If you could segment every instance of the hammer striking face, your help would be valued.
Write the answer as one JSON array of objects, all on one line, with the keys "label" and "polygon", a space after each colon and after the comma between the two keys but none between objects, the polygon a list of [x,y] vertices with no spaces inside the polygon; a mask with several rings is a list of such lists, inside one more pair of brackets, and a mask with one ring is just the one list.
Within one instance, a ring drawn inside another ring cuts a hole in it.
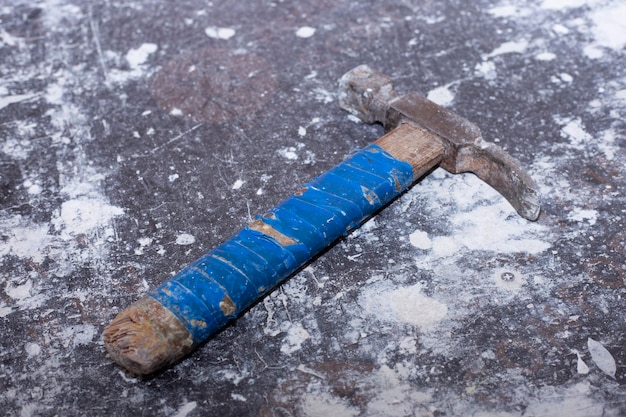
[{"label": "hammer striking face", "polygon": [[361,65],[343,76],[340,83],[342,107],[369,123],[381,122],[388,131],[383,137],[301,188],[285,201],[256,219],[233,237],[209,252],[117,315],[103,333],[106,348],[114,360],[134,374],[148,374],[178,361],[332,243],[357,227],[435,167],[439,165],[451,172],[473,172],[503,194],[523,217],[533,221],[538,217],[540,208],[535,184],[514,159],[499,148],[482,140],[479,129],[470,122],[413,92],[398,98],[388,77]]}]

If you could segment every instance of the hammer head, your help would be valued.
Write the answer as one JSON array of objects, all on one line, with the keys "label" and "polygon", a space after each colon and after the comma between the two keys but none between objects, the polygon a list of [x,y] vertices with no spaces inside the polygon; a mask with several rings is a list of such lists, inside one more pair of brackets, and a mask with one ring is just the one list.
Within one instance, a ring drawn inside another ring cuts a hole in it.
[{"label": "hammer head", "polygon": [[499,192],[508,200],[521,216],[529,220],[536,220],[540,212],[540,206],[537,185],[519,163],[499,147],[484,140],[478,127],[469,121],[414,92],[399,97],[395,92],[391,78],[363,64],[346,73],[340,80],[340,106],[367,123],[381,122],[387,131],[392,130],[404,122],[432,132],[441,140],[445,150],[440,166],[452,173],[472,172]]}]

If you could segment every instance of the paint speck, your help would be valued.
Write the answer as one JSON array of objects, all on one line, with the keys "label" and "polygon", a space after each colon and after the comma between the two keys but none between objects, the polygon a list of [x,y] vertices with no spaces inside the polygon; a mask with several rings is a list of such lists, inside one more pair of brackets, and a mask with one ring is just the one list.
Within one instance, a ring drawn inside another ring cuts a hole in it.
[{"label": "paint speck", "polygon": [[296,160],[298,159],[298,155],[296,151],[297,151],[295,147],[286,147],[277,151],[279,155],[286,159],[291,160]]},{"label": "paint speck", "polygon": [[484,78],[488,80],[493,80],[497,78],[497,75],[495,63],[488,61],[484,61],[479,63],[475,66],[475,74]]},{"label": "paint speck", "polygon": [[28,342],[30,343],[26,343],[25,348],[29,358],[39,355],[41,352],[41,348],[39,344]]},{"label": "paint speck", "polygon": [[555,59],[556,59],[556,55],[554,53],[550,52],[544,52],[537,54],[535,57],[536,60],[541,61],[551,61]]},{"label": "paint speck", "polygon": [[541,8],[551,10],[562,10],[568,8],[575,8],[583,6],[588,4],[590,2],[587,0],[544,0],[541,5]]},{"label": "paint speck", "polygon": [[247,398],[240,394],[235,393],[231,393],[231,398],[237,401],[246,402],[247,400]]},{"label": "paint speck", "polygon": [[513,16],[517,14],[519,9],[516,6],[512,5],[506,5],[502,6],[499,6],[488,9],[488,13],[495,17],[509,17]]},{"label": "paint speck", "polygon": [[431,249],[433,244],[431,240],[426,232],[419,230],[417,230],[409,235],[410,244],[419,249],[426,250]]},{"label": "paint speck", "polygon": [[177,236],[175,243],[178,245],[190,245],[195,243],[196,239],[193,235],[186,233],[182,233]]},{"label": "paint speck", "polygon": [[568,218],[571,220],[579,223],[586,222],[590,225],[594,225],[596,222],[598,217],[598,213],[596,210],[576,209],[569,214]]},{"label": "paint speck", "polygon": [[429,91],[427,95],[428,99],[442,106],[446,106],[452,104],[455,98],[454,93],[450,90],[451,84],[446,85],[442,86]]},{"label": "paint speck", "polygon": [[179,174],[175,173],[168,176],[168,181],[171,183],[179,179]]},{"label": "paint speck", "polygon": [[205,29],[205,34],[209,37],[215,39],[227,40],[231,38],[236,35],[236,30],[232,28],[210,26]]},{"label": "paint speck", "polygon": [[308,38],[312,37],[315,33],[317,29],[308,26],[304,26],[299,28],[296,32],[296,36],[302,38]]},{"label": "paint speck", "polygon": [[30,100],[38,96],[37,94],[31,94],[33,93],[29,94],[13,95],[2,97],[0,97],[0,109],[2,109],[12,104]]},{"label": "paint speck", "polygon": [[244,184],[244,181],[240,179],[237,179],[232,186],[233,191],[234,190],[238,190],[241,189]]},{"label": "paint speck", "polygon": [[170,110],[170,115],[175,116],[183,116],[183,113],[181,109],[175,107]]},{"label": "paint speck", "polygon": [[148,58],[151,54],[157,51],[158,47],[156,44],[150,43],[143,43],[139,48],[135,49],[131,49],[126,55],[126,59],[130,66],[134,70],[138,70],[143,65],[144,65]]},{"label": "paint speck", "polygon": [[25,181],[24,186],[25,186],[28,193],[28,194],[33,195],[37,195],[41,194],[42,190],[42,188],[39,184],[33,183],[29,181]]},{"label": "paint speck", "polygon": [[194,401],[183,404],[180,408],[179,408],[177,412],[173,417],[186,417],[197,407],[197,403]]},{"label": "paint speck", "polygon": [[305,127],[301,126],[298,129],[298,134],[301,138],[302,137],[306,136],[307,132],[307,129]]},{"label": "paint speck", "polygon": [[0,318],[3,318],[7,316],[13,312],[13,310],[11,307],[5,306],[0,306]]},{"label": "paint speck", "polygon": [[303,328],[301,324],[295,323],[290,327],[284,340],[280,350],[282,353],[289,354],[293,353],[301,349],[304,342],[310,338],[310,334]]},{"label": "paint speck", "polygon": [[528,46],[528,41],[524,40],[519,41],[514,41],[506,42],[502,44],[485,57],[486,59],[501,55],[515,53],[521,53],[525,52]]},{"label": "paint speck", "polygon": [[565,124],[561,131],[564,136],[569,138],[572,145],[579,148],[584,147],[592,138],[585,130],[583,126],[580,118],[570,119],[571,120],[557,118],[556,121],[558,122],[565,123]]},{"label": "paint speck", "polygon": [[577,351],[574,352],[577,356],[577,373],[583,375],[585,375],[589,373],[589,368],[582,358],[581,354]]},{"label": "paint speck", "polygon": [[573,78],[570,74],[566,73],[561,73],[560,75],[559,73],[559,78],[564,82],[570,84],[568,83],[572,83],[574,79]]}]

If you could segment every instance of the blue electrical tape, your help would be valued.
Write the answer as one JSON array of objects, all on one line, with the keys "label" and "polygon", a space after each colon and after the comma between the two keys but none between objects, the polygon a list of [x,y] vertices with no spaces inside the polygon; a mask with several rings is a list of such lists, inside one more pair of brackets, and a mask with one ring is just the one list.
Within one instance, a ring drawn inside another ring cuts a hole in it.
[{"label": "blue electrical tape", "polygon": [[257,226],[261,224],[263,228],[249,226],[193,263],[149,294],[172,312],[187,328],[196,344],[201,343],[307,262],[329,245],[355,227],[410,186],[413,180],[412,167],[407,163],[396,159],[377,145],[370,145],[308,184],[282,203],[256,220]]}]

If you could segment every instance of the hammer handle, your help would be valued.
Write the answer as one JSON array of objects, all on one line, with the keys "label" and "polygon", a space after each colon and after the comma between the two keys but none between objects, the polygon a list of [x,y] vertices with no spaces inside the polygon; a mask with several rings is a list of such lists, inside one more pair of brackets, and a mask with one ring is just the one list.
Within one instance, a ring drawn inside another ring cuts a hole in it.
[{"label": "hammer handle", "polygon": [[[234,236],[209,252],[148,294],[177,318],[187,331],[195,346],[200,344],[335,241],[356,227],[405,190],[416,180],[439,163],[443,153],[442,145],[427,133],[409,125],[402,125],[371,145],[358,152],[302,188],[280,204],[259,217]],[[114,346],[107,346],[115,360]],[[116,338],[108,337],[108,345]]]}]

